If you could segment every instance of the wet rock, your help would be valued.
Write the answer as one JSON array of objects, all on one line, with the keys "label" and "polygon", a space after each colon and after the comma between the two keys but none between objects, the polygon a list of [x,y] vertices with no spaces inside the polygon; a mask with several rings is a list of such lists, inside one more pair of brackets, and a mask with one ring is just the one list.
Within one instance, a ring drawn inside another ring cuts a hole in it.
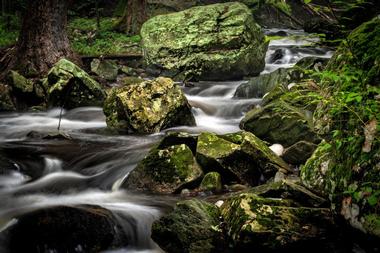
[{"label": "wet rock", "polygon": [[127,245],[126,239],[122,229],[116,222],[116,219],[111,212],[103,208],[96,206],[82,206],[78,207],[60,206],[56,206],[30,212],[17,218],[19,221],[5,232],[9,235],[9,244],[10,252],[28,252],[32,253],[47,252],[97,252]]},{"label": "wet rock", "polygon": [[91,78],[88,74],[73,63],[65,59],[61,59],[49,72],[47,78],[44,83],[44,85],[48,90],[49,99],[48,100],[50,106],[63,106],[69,109],[84,106],[102,106],[106,95],[100,84]]},{"label": "wet rock", "polygon": [[313,130],[312,113],[308,111],[295,107],[284,101],[279,100],[266,105],[261,108],[255,108],[248,112],[242,120],[240,124],[240,128],[253,133],[258,137],[273,144],[274,143],[279,143],[286,147],[288,147],[302,140],[314,143],[319,141],[319,139]]},{"label": "wet rock", "polygon": [[145,60],[150,69],[158,69],[161,74],[179,79],[217,80],[236,79],[248,75],[257,75],[263,70],[267,44],[260,26],[256,24],[249,9],[244,4],[233,2],[191,8],[181,12],[156,16],[146,22],[141,29],[141,33],[145,55]]},{"label": "wet rock", "polygon": [[242,98],[261,98],[267,93],[272,90],[278,85],[285,85],[289,82],[290,78],[288,74],[288,70],[281,68],[271,73],[264,74],[257,77],[251,78],[248,82],[243,84],[238,87],[233,97]]},{"label": "wet rock", "polygon": [[333,221],[332,216],[329,209],[304,207],[293,207],[289,201],[278,199],[268,199],[260,197],[252,193],[243,193],[225,201],[221,208],[222,216],[226,225],[226,231],[235,251],[241,252],[254,250],[260,252],[287,252],[290,250],[303,250],[305,246],[310,247],[319,247],[328,235],[328,230],[332,227]]},{"label": "wet rock", "polygon": [[[129,76],[126,77],[122,78],[121,83],[123,86],[127,86],[132,84],[136,84],[140,83],[144,81],[145,80],[139,77]],[[117,90],[116,88],[115,90]]]},{"label": "wet rock", "polygon": [[126,74],[128,76],[135,76],[137,74],[135,70],[132,68],[127,66],[123,66],[122,68],[121,66],[120,72]]},{"label": "wet rock", "polygon": [[16,109],[16,108],[12,100],[12,95],[11,95],[9,86],[2,84],[0,84],[0,112],[3,111],[15,111]]},{"label": "wet rock", "polygon": [[282,156],[283,160],[290,164],[296,165],[300,165],[305,163],[311,156],[317,147],[317,145],[316,144],[305,141],[300,141],[287,148]]},{"label": "wet rock", "polygon": [[13,103],[18,110],[25,110],[31,107],[43,104],[46,98],[45,96],[45,92],[41,85],[39,81],[28,79],[18,73],[18,72],[11,70],[8,75],[7,81],[8,87],[8,96],[12,99]]},{"label": "wet rock", "polygon": [[179,193],[184,188],[196,185],[201,179],[203,173],[193,157],[193,154],[189,147],[184,144],[181,144],[162,149],[154,148],[150,152],[137,166],[129,175],[123,186],[129,189],[140,190],[162,193]]},{"label": "wet rock", "polygon": [[152,239],[164,250],[169,253],[183,252],[186,253],[197,253],[220,252],[218,249],[222,243],[220,239],[221,233],[217,227],[219,224],[219,211],[217,207],[209,203],[194,199],[177,203],[173,211],[159,220],[154,222],[152,228]]},{"label": "wet rock", "polygon": [[275,182],[269,183],[252,188],[248,191],[257,195],[264,198],[285,199],[292,200],[294,204],[298,206],[309,207],[328,207],[328,201],[312,192],[302,185],[300,181],[294,182],[287,180],[280,180],[279,182]]},{"label": "wet rock", "polygon": [[208,172],[204,177],[200,185],[200,189],[203,190],[207,191],[220,192],[222,189],[222,184],[221,175],[217,172]]},{"label": "wet rock", "polygon": [[18,72],[14,71],[10,71],[9,77],[11,85],[12,85],[13,89],[14,89],[22,93],[32,93],[34,89],[34,86],[32,81],[19,74]]},{"label": "wet rock", "polygon": [[285,170],[289,170],[287,164],[280,158],[271,151],[267,145],[251,133],[245,132],[239,132],[239,133],[220,136],[210,133],[202,133],[198,138],[197,152],[196,156],[197,160],[202,167],[204,171],[216,171],[222,175],[223,183],[227,183],[231,181],[236,181],[256,185],[274,176],[277,170],[281,168]]},{"label": "wet rock", "polygon": [[161,149],[169,147],[175,145],[186,144],[184,145],[188,146],[194,155],[196,154],[197,141],[198,137],[185,132],[170,132],[165,135],[165,136],[160,142],[158,145],[158,148]]},{"label": "wet rock", "polygon": [[100,77],[106,80],[111,81],[115,81],[117,77],[119,68],[116,62],[112,60],[96,59],[94,59],[91,63],[91,71]]},{"label": "wet rock", "polygon": [[104,106],[104,112],[107,118],[107,126],[128,132],[143,133],[154,133],[166,128],[183,125],[195,125],[195,120],[192,114],[190,105],[181,89],[171,79],[160,77],[153,80],[130,85],[119,89],[115,89],[110,92]]},{"label": "wet rock", "polygon": [[328,58],[324,58],[312,56],[308,56],[310,57],[305,57],[300,60],[296,63],[295,67],[300,69],[303,70],[315,70],[320,71],[324,69],[327,64],[329,60]]},{"label": "wet rock", "polygon": [[276,49],[274,53],[270,56],[269,61],[268,63],[272,64],[276,64],[275,63],[283,58],[285,54],[284,49]]}]

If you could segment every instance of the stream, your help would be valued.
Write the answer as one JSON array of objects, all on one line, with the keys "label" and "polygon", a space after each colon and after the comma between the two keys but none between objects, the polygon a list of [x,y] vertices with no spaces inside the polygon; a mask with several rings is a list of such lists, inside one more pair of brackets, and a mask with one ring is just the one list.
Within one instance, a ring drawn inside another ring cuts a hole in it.
[{"label": "stream", "polygon": [[[45,135],[56,131],[59,120],[60,109],[55,108],[46,112],[6,113],[0,114],[0,154],[4,154],[13,161],[11,168],[0,168],[0,233],[17,221],[14,217],[47,207],[61,205],[74,206],[87,204],[100,206],[109,210],[118,217],[118,222],[124,231],[129,241],[129,247],[109,252],[163,252],[150,238],[150,229],[152,222],[160,217],[172,207],[179,197],[171,196],[157,196],[129,192],[120,188],[123,181],[154,144],[168,131],[183,131],[195,134],[204,131],[210,131],[221,134],[239,131],[239,123],[245,112],[260,102],[261,98],[243,99],[232,98],[237,86],[247,81],[243,81],[209,82],[198,82],[182,88],[192,106],[197,126],[192,128],[184,126],[166,130],[161,133],[143,136],[127,135],[112,135],[105,131],[106,124],[102,109],[94,107],[78,108],[63,112],[61,130],[71,138],[43,139],[39,135]],[[290,68],[303,57],[314,56],[329,58],[333,53],[325,49],[307,46],[316,39],[305,39],[305,33],[301,31],[283,30],[290,36],[271,42],[266,59],[267,64],[263,73],[269,73],[281,67]],[[4,246],[0,238],[0,252],[6,252]],[[280,52],[282,56],[273,61],[273,55]],[[269,34],[280,30],[273,29],[264,31]]]}]

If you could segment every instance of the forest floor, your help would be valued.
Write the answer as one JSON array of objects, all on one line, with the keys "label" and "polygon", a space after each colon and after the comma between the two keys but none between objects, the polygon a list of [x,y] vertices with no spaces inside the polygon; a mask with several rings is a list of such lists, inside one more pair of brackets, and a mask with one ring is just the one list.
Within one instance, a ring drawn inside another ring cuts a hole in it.
[{"label": "forest floor", "polygon": [[[100,25],[98,30],[96,18],[69,18],[68,33],[74,51],[81,55],[91,56],[112,55],[134,54],[142,52],[139,45],[140,39],[140,35],[131,36],[118,32],[114,30],[114,25],[117,19],[117,18],[104,17],[100,19]],[[0,17],[0,48],[8,47],[16,43],[20,27],[20,20],[15,16],[9,16],[8,18]]]}]

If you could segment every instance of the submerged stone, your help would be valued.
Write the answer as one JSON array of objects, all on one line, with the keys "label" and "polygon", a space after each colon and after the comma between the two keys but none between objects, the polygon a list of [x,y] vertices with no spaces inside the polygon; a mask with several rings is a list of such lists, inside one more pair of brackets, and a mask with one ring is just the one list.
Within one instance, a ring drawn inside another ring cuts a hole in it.
[{"label": "submerged stone", "polygon": [[83,70],[73,63],[65,59],[63,59],[54,65],[54,67],[49,72],[46,80],[44,84],[48,91],[48,102],[50,106],[62,106],[69,109],[84,106],[102,106],[106,95],[102,87]]},{"label": "submerged stone", "polygon": [[250,75],[258,75],[264,68],[265,54],[268,46],[260,26],[254,21],[251,11],[243,4],[235,2],[189,8],[184,11],[153,17],[144,24],[141,31],[145,61],[151,69],[158,69],[162,74],[180,79],[217,80],[235,79]]},{"label": "submerged stone", "polygon": [[139,190],[161,193],[179,193],[182,189],[195,184],[201,180],[203,173],[193,157],[193,154],[189,147],[183,144],[160,149],[156,148],[152,149],[150,153],[146,156],[128,176],[128,177],[123,185],[128,189]]},{"label": "submerged stone", "polygon": [[183,125],[195,125],[195,120],[192,114],[190,105],[181,89],[169,78],[160,77],[153,80],[145,81],[129,85],[120,89],[115,89],[110,92],[104,106],[104,112],[107,118],[107,126],[128,132],[143,133],[154,133],[166,128]]},{"label": "submerged stone", "polygon": [[221,252],[217,250],[219,245],[223,243],[220,238],[222,233],[218,229],[219,221],[218,219],[220,214],[217,207],[204,201],[193,199],[194,200],[189,200],[178,202],[172,212],[153,223],[152,230],[152,239],[164,250],[169,253],[175,253],[179,252],[188,253],[202,253]]}]

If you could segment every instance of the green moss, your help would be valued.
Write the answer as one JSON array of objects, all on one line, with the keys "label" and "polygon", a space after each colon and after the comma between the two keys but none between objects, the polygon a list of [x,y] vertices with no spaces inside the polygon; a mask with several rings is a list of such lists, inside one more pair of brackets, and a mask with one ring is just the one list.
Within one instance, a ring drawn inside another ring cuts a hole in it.
[{"label": "green moss", "polygon": [[13,15],[9,15],[7,16],[1,16],[0,19],[0,48],[10,46],[16,43],[19,33],[20,26],[20,22],[18,17]]},{"label": "green moss", "polygon": [[114,89],[107,100],[105,106],[105,113],[110,127],[115,128],[119,128],[123,131],[131,131],[139,133],[151,133],[158,132],[163,129],[180,125],[195,125],[195,120],[190,109],[191,108],[181,88],[168,78],[160,77],[153,80],[149,80],[129,85],[121,89]]},{"label": "green moss", "polygon": [[113,30],[114,24],[117,19],[113,18],[101,18],[99,31],[97,31],[96,18],[76,18],[69,21],[68,27],[69,37],[73,48],[78,54],[95,56],[106,55],[112,55],[132,53],[141,53],[138,44],[140,41],[140,36],[128,36],[122,33],[117,32]]},{"label": "green moss", "polygon": [[211,79],[216,80],[230,78],[235,78],[250,74],[258,74],[264,68],[264,61],[267,44],[261,29],[254,21],[250,11],[245,5],[236,2],[194,7],[181,12],[153,17],[144,24],[141,30],[146,61],[148,65],[159,65],[170,75],[180,75],[188,78]]},{"label": "green moss", "polygon": [[130,174],[125,185],[130,189],[146,190],[149,191],[163,193],[176,193],[186,186],[199,180],[203,174],[202,171],[197,164],[189,147],[184,144],[172,146],[163,149],[153,148],[149,153]]},{"label": "green moss", "polygon": [[257,185],[261,176],[270,178],[281,168],[287,171],[288,167],[287,164],[280,158],[273,153],[266,144],[250,133],[246,132],[239,132],[239,133],[223,135],[218,136],[218,135],[211,133],[201,133],[198,138],[197,151],[196,156],[197,160],[205,171],[216,171],[220,173],[224,180],[232,181],[236,180],[253,185]]},{"label": "green moss", "polygon": [[[44,83],[45,88],[48,90],[49,104],[53,106],[61,106],[65,100],[65,108],[73,108],[81,106],[102,106],[106,95],[102,87],[83,70],[73,63],[65,59],[62,59],[55,64],[53,68],[49,71],[48,76]],[[67,98],[67,94],[71,95]]]},{"label": "green moss", "polygon": [[221,208],[221,212],[226,224],[229,237],[236,248],[261,250],[261,251],[285,249],[294,247],[300,242],[310,240],[310,243],[325,233],[325,228],[331,226],[332,222],[332,218],[328,209],[318,208],[294,207],[290,201],[279,199],[262,198],[252,193],[244,193],[226,200]]},{"label": "green moss", "polygon": [[217,229],[219,222],[218,218],[220,213],[217,207],[204,201],[194,199],[192,200],[182,201],[177,203],[173,211],[159,220],[154,222],[152,228],[152,239],[164,250],[168,252],[201,253],[205,253],[218,252],[217,248],[218,244],[221,244],[220,239],[222,237],[221,232]]},{"label": "green moss", "polygon": [[217,172],[208,172],[204,177],[201,183],[200,187],[202,190],[215,191],[217,192],[222,190],[222,184],[221,175]]}]

